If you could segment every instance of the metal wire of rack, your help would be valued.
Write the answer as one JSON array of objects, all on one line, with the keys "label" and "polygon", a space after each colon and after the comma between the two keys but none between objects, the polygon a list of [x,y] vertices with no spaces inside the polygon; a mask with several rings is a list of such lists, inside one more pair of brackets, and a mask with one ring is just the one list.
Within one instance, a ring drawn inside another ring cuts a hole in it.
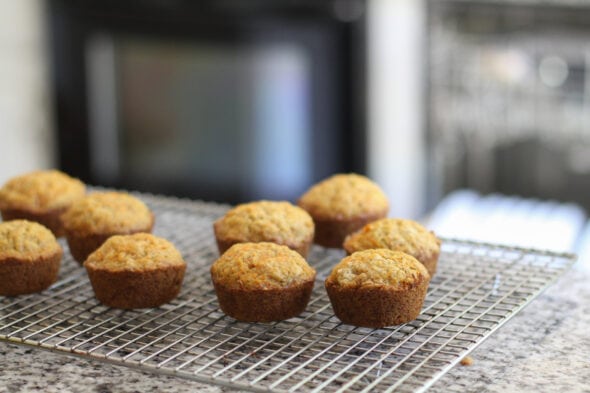
[{"label": "metal wire of rack", "polygon": [[576,256],[448,239],[444,241],[437,274],[433,277],[421,315],[415,321],[395,327],[380,329],[361,328],[343,324],[334,316],[322,283],[332,266],[343,256],[342,251],[314,247],[308,261],[318,270],[318,277],[308,309],[298,317],[273,323],[245,323],[236,321],[220,312],[209,276],[209,266],[218,256],[210,223],[225,212],[227,206],[137,194],[148,203],[156,215],[155,233],[174,242],[189,264],[182,292],[177,299],[159,308],[123,311],[104,307],[95,299],[84,270],[66,254],[58,283],[42,293],[11,298],[0,297],[0,339],[144,370],[250,391],[394,391],[421,391],[427,388],[558,278],[575,260]]}]

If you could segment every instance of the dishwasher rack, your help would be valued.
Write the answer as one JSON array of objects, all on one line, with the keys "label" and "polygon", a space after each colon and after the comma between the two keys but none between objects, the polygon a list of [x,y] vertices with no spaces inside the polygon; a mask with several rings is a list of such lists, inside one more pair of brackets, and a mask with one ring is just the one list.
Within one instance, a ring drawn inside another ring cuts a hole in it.
[{"label": "dishwasher rack", "polygon": [[42,293],[9,298],[0,296],[0,340],[29,345],[62,354],[71,354],[99,361],[250,391],[423,391],[427,388],[532,300],[574,263],[575,255],[549,252],[448,239],[444,240],[437,273],[432,279],[421,315],[410,323],[383,329],[361,328],[343,324],[334,316],[322,282],[344,254],[342,250],[332,250],[314,246],[308,260],[318,273],[314,291],[306,311],[297,317],[275,323],[243,323],[226,316],[220,311],[209,275],[209,267],[218,256],[211,223],[223,214],[229,206],[141,194],[135,194],[147,203],[156,215],[155,234],[171,240],[180,250],[188,265],[183,288],[178,298],[160,308],[133,310],[118,310],[103,306],[95,299],[85,272],[71,257],[64,241],[65,255],[58,282]]}]

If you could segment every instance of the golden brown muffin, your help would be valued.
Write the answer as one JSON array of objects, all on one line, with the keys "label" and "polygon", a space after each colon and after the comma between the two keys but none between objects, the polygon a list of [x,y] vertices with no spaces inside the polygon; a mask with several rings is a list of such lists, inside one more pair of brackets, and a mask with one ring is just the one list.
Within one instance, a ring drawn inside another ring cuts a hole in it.
[{"label": "golden brown muffin", "polygon": [[353,174],[337,174],[313,186],[299,199],[298,204],[312,216],[315,224],[315,243],[327,247],[340,248],[346,236],[359,229],[367,223],[386,216],[389,209],[387,198],[379,186],[364,176]]},{"label": "golden brown muffin", "polygon": [[72,255],[79,263],[83,263],[90,253],[97,249],[111,236],[145,232],[151,233],[154,223],[154,215],[142,201],[126,193],[120,192],[99,192],[90,194],[84,198],[75,202],[62,216],[68,244]]},{"label": "golden brown muffin", "polygon": [[174,299],[180,291],[186,268],[186,264],[180,253],[173,244],[166,240],[146,233],[139,233],[131,235],[116,235],[111,237],[99,248],[90,255],[84,264],[97,299],[106,306],[125,309],[157,307]]},{"label": "golden brown muffin", "polygon": [[441,241],[430,231],[417,222],[411,220],[399,219],[386,219],[388,218],[375,221],[366,225],[360,230],[350,235],[345,239],[344,248],[348,254],[363,250],[381,248],[404,252],[413,256],[426,267],[431,277],[435,274],[440,250]]},{"label": "golden brown muffin", "polygon": [[211,276],[219,302],[220,307],[224,313],[240,321],[255,322],[266,322],[287,319],[298,315],[305,310],[312,291],[316,272],[307,263],[301,255],[285,246],[267,242],[258,243],[238,243],[229,248],[211,267]]},{"label": "golden brown muffin", "polygon": [[48,228],[57,236],[64,236],[63,224],[59,216],[75,201],[83,197],[85,193],[85,186],[82,182],[56,170],[48,170],[46,171],[37,171],[10,179],[0,190],[0,209],[3,220],[24,219],[41,223]]},{"label": "golden brown muffin", "polygon": [[12,220],[0,224],[0,296],[11,296],[39,292],[47,288],[56,281],[63,253],[61,247],[50,230],[38,223],[24,220]]},{"label": "golden brown muffin", "polygon": [[408,322],[417,318],[420,313],[426,294],[430,277],[425,267],[413,257],[400,251],[393,251],[385,249],[374,249],[356,252],[345,258],[335,266],[325,282],[325,286],[335,314],[342,322],[358,326],[378,328]]},{"label": "golden brown muffin", "polygon": [[220,255],[234,244],[248,242],[270,242],[285,245],[301,254],[305,259],[314,236],[314,227],[313,220],[306,211],[285,201],[267,201],[263,200],[239,205],[229,211],[221,218],[214,223],[214,230]]}]

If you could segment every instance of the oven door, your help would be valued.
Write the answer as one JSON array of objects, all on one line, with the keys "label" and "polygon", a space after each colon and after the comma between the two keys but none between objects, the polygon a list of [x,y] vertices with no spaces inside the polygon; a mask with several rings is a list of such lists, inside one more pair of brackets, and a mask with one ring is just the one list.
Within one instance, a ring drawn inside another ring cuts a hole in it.
[{"label": "oven door", "polygon": [[265,198],[293,200],[312,183],[336,171],[364,171],[364,142],[362,52],[362,12],[355,20],[339,18],[330,2],[304,3],[263,1],[247,6],[232,2],[177,3],[173,6],[151,2],[133,2],[135,7],[97,2],[81,7],[71,1],[51,1],[50,24],[52,28],[55,89],[58,97],[57,113],[61,167],[91,183],[229,202]]}]

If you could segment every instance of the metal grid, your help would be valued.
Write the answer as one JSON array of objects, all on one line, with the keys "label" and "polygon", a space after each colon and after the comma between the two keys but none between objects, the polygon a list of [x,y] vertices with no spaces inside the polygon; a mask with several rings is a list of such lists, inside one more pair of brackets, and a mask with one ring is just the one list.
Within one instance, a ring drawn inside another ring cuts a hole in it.
[{"label": "metal grid", "polygon": [[424,390],[535,297],[573,263],[575,256],[451,240],[444,241],[438,273],[433,277],[421,316],[411,323],[384,329],[360,328],[342,324],[334,316],[322,283],[332,266],[343,256],[342,251],[313,248],[309,261],[318,271],[318,278],[308,309],[298,317],[275,323],[255,324],[238,322],[220,312],[209,276],[209,267],[217,256],[211,223],[225,212],[226,206],[140,195],[156,213],[155,233],[174,242],[183,254],[189,265],[182,292],[174,301],[159,308],[126,311],[107,308],[96,301],[84,270],[66,253],[59,281],[43,293],[12,298],[0,297],[0,339],[131,367],[252,391],[372,391],[409,391]]}]

